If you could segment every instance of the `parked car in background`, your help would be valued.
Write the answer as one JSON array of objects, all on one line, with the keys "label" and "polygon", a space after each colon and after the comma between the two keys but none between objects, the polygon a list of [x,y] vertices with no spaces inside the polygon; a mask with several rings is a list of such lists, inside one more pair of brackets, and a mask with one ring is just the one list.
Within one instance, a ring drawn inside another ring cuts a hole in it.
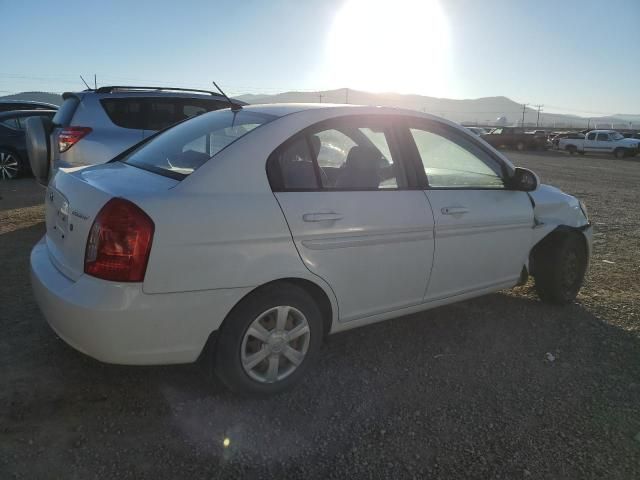
[{"label": "parked car in background", "polygon": [[553,136],[550,140],[551,140],[552,148],[559,149],[559,141],[564,138],[571,139],[584,139],[586,134],[579,132],[560,132]]},{"label": "parked car in background", "polygon": [[15,100],[0,100],[0,112],[20,110],[58,110],[58,105],[42,102],[33,101]]},{"label": "parked car in background", "polygon": [[480,136],[488,133],[488,132],[485,128],[479,127],[467,126],[465,128],[476,135]]},{"label": "parked car in background", "polygon": [[500,127],[494,129],[488,134],[482,135],[482,139],[491,145],[497,148],[501,147],[514,148],[519,151],[541,149],[546,148],[546,138],[537,136],[531,133],[525,133],[524,129],[516,127]]},{"label": "parked car in background", "polygon": [[17,111],[10,111],[0,112],[0,179],[5,180],[14,179],[30,173],[30,169],[25,136],[25,124],[27,118],[36,117],[42,117],[50,120],[55,114],[56,110],[21,110]]},{"label": "parked car in background", "polygon": [[583,154],[589,152],[594,153],[611,153],[617,158],[621,158],[638,155],[640,148],[640,140],[636,139],[626,138],[618,132],[613,130],[590,130],[583,139],[571,138],[563,138],[559,140],[559,149],[564,150],[572,154],[579,153]]},{"label": "parked car in background", "polygon": [[561,304],[573,302],[581,286],[591,250],[591,227],[583,203],[555,188],[539,184],[534,172],[514,167],[506,157],[457,124],[420,112],[379,107],[280,104],[227,109],[206,113],[163,131],[103,165],[58,170],[48,185],[46,196],[46,235],[31,252],[32,283],[36,299],[50,325],[69,345],[101,361],[120,364],[156,364],[209,362],[226,385],[239,392],[273,393],[285,389],[300,379],[319,352],[325,335],[462,300],[516,285],[532,274],[542,300]]},{"label": "parked car in background", "polygon": [[[173,88],[145,87],[105,86],[97,89],[63,94],[64,102],[51,122],[29,128],[28,134],[34,157],[47,156],[54,168],[104,163],[138,142],[175,123],[206,112],[230,107],[227,99],[220,94],[208,91]],[[239,105],[245,102],[236,101]]]}]

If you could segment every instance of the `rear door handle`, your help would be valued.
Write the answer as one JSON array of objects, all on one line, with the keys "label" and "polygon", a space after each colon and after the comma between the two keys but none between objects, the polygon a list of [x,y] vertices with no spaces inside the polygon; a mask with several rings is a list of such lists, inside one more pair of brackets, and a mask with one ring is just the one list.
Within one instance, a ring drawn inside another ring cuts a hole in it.
[{"label": "rear door handle", "polygon": [[303,214],[303,221],[308,222],[316,222],[333,221],[337,221],[343,219],[343,215],[333,212],[326,212],[322,213],[318,212],[319,213],[309,213]]},{"label": "rear door handle", "polygon": [[460,215],[468,213],[470,211],[465,207],[455,207],[451,206],[453,207],[442,207],[441,211],[443,215]]}]

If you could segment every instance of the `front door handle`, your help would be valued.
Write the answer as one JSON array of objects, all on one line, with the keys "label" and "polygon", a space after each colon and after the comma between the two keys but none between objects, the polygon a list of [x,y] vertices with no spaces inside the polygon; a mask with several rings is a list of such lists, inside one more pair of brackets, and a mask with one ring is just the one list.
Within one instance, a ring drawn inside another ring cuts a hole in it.
[{"label": "front door handle", "polygon": [[460,215],[468,213],[470,211],[465,207],[457,207],[451,206],[453,207],[442,207],[441,211],[443,215]]},{"label": "front door handle", "polygon": [[322,213],[318,212],[319,213],[309,213],[303,214],[303,221],[308,222],[316,222],[333,221],[337,221],[343,219],[343,215],[333,212],[326,212]]}]

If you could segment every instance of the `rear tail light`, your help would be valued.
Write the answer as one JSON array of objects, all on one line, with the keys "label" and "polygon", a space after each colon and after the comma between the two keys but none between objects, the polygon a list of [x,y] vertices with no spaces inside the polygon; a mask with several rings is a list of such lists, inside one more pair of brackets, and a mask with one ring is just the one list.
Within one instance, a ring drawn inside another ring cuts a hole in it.
[{"label": "rear tail light", "polygon": [[69,126],[71,127],[66,127],[61,130],[58,138],[58,142],[59,152],[65,152],[74,145],[81,139],[93,130],[89,127]]},{"label": "rear tail light", "polygon": [[84,271],[89,275],[106,280],[124,282],[140,282],[144,279],[154,233],[154,223],[148,215],[132,202],[119,198],[113,198],[105,204],[98,214],[92,226],[88,237],[85,255]]}]

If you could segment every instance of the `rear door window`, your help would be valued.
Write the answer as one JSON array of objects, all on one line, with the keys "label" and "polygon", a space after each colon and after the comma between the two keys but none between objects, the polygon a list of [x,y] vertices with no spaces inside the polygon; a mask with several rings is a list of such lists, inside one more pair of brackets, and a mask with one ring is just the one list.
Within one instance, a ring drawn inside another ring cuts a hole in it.
[{"label": "rear door window", "polygon": [[214,100],[181,98],[148,98],[146,101],[146,118],[144,124],[144,130],[154,131],[158,131],[189,118],[211,111],[228,107],[227,103]]},{"label": "rear door window", "polygon": [[215,100],[163,97],[132,97],[128,98],[108,98],[100,101],[111,121],[116,125],[123,128],[137,129],[153,132],[161,130],[188,118],[210,111],[228,107],[226,103]]},{"label": "rear door window", "polygon": [[134,129],[144,129],[145,122],[143,108],[143,99],[137,98],[107,98],[100,101],[110,120],[116,125],[123,128]]}]

